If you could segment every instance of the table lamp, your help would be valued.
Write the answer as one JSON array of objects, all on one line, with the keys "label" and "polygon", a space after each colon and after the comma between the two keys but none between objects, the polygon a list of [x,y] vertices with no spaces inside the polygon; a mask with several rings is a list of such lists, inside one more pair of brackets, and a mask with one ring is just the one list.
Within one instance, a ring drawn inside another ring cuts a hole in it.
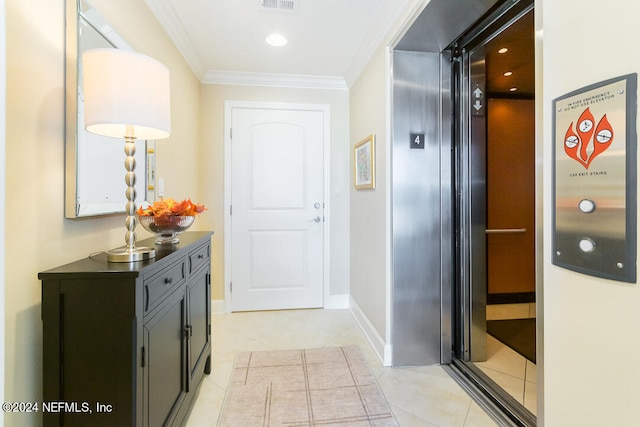
[{"label": "table lamp", "polygon": [[143,247],[136,247],[135,227],[137,222],[135,201],[136,197],[135,182],[135,139],[155,140],[169,137],[171,131],[169,70],[161,63],[150,57],[134,52],[111,48],[105,49],[92,49],[83,53],[82,57],[85,127],[87,131],[100,135],[124,139],[125,143],[125,181],[127,185],[126,224],[125,246],[107,252],[108,262],[132,262],[155,258],[155,248]]}]

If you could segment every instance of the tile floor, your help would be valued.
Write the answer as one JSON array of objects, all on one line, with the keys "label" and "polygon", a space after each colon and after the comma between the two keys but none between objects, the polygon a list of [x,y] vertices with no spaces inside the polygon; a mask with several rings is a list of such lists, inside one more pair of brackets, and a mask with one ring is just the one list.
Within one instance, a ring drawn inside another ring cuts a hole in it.
[{"label": "tile floor", "polygon": [[319,309],[264,312],[235,313],[213,316],[212,355],[212,373],[203,380],[197,399],[187,423],[187,427],[204,427],[215,426],[221,409],[236,353],[242,351],[281,349],[292,349],[359,344],[400,426],[480,427],[497,425],[440,366],[401,368],[383,367],[380,361],[348,310],[325,310]]},{"label": "tile floor", "polygon": [[[500,386],[535,415],[536,411],[537,399],[536,365],[491,336],[487,335],[487,361],[474,363],[478,367]],[[535,303],[527,303],[523,304],[503,304],[487,306],[487,320],[494,320],[528,318],[536,318]]]}]

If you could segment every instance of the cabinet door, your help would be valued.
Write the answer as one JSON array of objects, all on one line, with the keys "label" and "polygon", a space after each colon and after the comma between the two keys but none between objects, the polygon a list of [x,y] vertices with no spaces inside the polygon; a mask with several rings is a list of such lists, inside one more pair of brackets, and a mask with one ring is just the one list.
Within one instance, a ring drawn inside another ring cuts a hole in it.
[{"label": "cabinet door", "polygon": [[160,310],[145,321],[144,329],[145,363],[144,373],[145,377],[144,426],[149,427],[162,426],[166,424],[170,424],[185,397],[186,387],[186,379],[184,373],[185,348],[186,344],[185,336],[186,302],[184,287],[180,286],[175,292],[171,294],[163,304]]},{"label": "cabinet door", "polygon": [[50,280],[43,282],[42,316],[43,320],[43,401],[52,403],[43,409],[43,425],[85,427],[135,426],[138,422],[135,411],[136,395],[136,349],[139,344],[136,335],[135,284],[129,280],[116,278],[107,280],[95,278],[87,279]]},{"label": "cabinet door", "polygon": [[210,355],[211,351],[210,342],[210,289],[209,282],[210,278],[209,269],[205,268],[196,273],[189,281],[187,288],[187,296],[189,304],[188,321],[189,336],[188,349],[189,386],[195,388],[199,380],[203,373],[210,373]]}]

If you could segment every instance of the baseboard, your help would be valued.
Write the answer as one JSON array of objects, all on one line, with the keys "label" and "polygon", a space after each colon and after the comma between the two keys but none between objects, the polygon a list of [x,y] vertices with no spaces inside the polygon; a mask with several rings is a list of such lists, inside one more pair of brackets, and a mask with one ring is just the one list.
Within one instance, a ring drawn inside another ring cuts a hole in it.
[{"label": "baseboard", "polygon": [[536,296],[535,292],[519,292],[515,293],[501,293],[487,294],[487,304],[504,304],[527,303],[531,303],[536,301]]},{"label": "baseboard", "polygon": [[[325,302],[324,309],[349,309],[349,297],[348,293],[343,295],[329,295]],[[211,300],[211,310],[213,314],[222,314],[226,313],[225,304],[225,300]]]},{"label": "baseboard", "polygon": [[340,295],[328,295],[325,301],[324,306],[325,309],[349,309],[349,300],[350,296],[347,294],[342,294]]},{"label": "baseboard", "polygon": [[225,314],[225,301],[223,300],[212,300],[211,303],[211,310],[212,314]]},{"label": "baseboard", "polygon": [[366,315],[362,311],[353,298],[349,297],[349,309],[354,317],[354,318],[361,329],[372,346],[375,352],[384,366],[391,366],[391,346],[385,342],[371,323]]}]

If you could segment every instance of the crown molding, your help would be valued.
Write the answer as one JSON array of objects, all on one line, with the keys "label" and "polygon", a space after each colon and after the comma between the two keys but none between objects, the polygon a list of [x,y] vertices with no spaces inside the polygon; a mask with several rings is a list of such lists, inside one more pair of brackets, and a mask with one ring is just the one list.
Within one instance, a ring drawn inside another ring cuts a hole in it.
[{"label": "crown molding", "polygon": [[321,76],[290,74],[262,73],[254,72],[225,71],[208,71],[202,81],[203,84],[226,85],[261,86],[272,87],[279,87],[332,90],[348,90],[348,86],[343,78],[339,76]]},{"label": "crown molding", "polygon": [[382,44],[390,42],[389,37],[396,35],[407,23],[408,18],[417,10],[421,9],[430,0],[385,0],[382,12],[378,14],[377,19],[373,22],[363,43],[354,56],[343,76],[319,76],[309,75],[230,71],[208,70],[199,55],[183,26],[169,0],[143,0],[164,29],[196,76],[204,84],[237,85],[338,90],[348,90],[358,78]]},{"label": "crown molding", "polygon": [[200,79],[205,75],[206,68],[197,51],[193,45],[169,0],[143,0],[150,10],[164,29],[196,76]]},{"label": "crown molding", "polygon": [[362,73],[377,51],[383,44],[387,46],[391,45],[393,40],[422,9],[426,6],[429,0],[387,0],[383,3],[381,12],[378,14],[376,19],[372,24],[362,44],[352,59],[345,73],[345,81],[350,88]]}]

